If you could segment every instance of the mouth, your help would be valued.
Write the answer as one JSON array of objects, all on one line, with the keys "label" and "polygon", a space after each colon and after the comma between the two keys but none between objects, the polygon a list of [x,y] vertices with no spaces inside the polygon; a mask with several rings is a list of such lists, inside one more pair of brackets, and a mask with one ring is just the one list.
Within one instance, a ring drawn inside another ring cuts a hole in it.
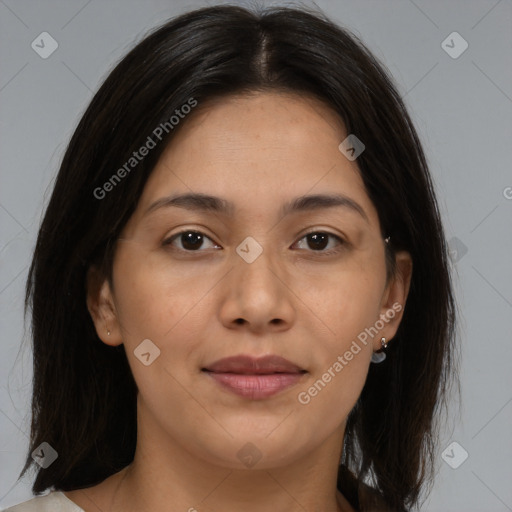
[{"label": "mouth", "polygon": [[254,400],[259,400],[268,398],[298,383],[307,371],[295,364],[279,356],[266,356],[259,358],[242,355],[219,360],[208,366],[200,369],[205,373],[225,390],[243,397]]}]

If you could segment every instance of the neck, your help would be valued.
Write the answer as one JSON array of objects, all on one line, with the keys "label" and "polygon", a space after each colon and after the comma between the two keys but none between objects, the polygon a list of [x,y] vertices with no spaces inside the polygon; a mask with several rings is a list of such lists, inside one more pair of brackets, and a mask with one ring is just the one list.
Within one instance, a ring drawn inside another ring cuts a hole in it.
[{"label": "neck", "polygon": [[143,415],[144,421],[138,420],[138,435],[136,452],[133,462],[123,472],[116,495],[122,502],[122,510],[166,510],[171,502],[176,510],[195,512],[243,510],[249,512],[268,510],[275,512],[303,512],[307,510],[321,510],[325,512],[337,512],[341,510],[351,510],[348,504],[337,491],[336,482],[344,431],[344,424],[319,446],[308,453],[292,457],[285,464],[271,464],[259,468],[257,463],[251,468],[243,469],[224,467],[210,460],[199,458],[158,426],[149,415]]}]

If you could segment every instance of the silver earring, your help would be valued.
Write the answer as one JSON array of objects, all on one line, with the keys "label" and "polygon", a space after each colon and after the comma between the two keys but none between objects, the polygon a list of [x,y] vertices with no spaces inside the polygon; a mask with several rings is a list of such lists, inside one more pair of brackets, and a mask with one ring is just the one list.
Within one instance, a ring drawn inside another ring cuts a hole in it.
[{"label": "silver earring", "polygon": [[384,241],[387,245],[388,244],[390,240],[390,236],[389,236],[385,238]]},{"label": "silver earring", "polygon": [[386,358],[386,354],[383,350],[387,348],[388,342],[386,342],[386,338],[382,337],[381,342],[382,350],[373,353],[371,358],[371,362],[377,364],[382,363]]},{"label": "silver earring", "polygon": [[108,329],[107,331],[107,335],[110,336],[111,333]]}]

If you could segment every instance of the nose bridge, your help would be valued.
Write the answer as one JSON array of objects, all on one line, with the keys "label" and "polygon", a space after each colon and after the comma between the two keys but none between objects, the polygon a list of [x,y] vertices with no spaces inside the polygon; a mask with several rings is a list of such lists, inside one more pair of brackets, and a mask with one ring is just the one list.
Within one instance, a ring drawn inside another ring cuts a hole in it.
[{"label": "nose bridge", "polygon": [[271,250],[265,242],[262,237],[259,237],[260,243],[254,236],[248,236],[236,247],[236,252],[241,261],[238,262],[237,277],[242,283],[248,284],[249,281],[258,284],[266,286],[270,283],[272,283],[277,279],[276,275],[278,271],[275,258]]},{"label": "nose bridge", "polygon": [[266,325],[277,324],[284,326],[292,323],[294,310],[288,288],[285,284],[285,270],[279,261],[278,254],[264,246],[263,236],[260,243],[255,237],[248,236],[235,248],[239,260],[230,274],[229,289],[226,302],[222,310],[224,321],[231,325],[234,323],[238,325],[242,319],[253,328],[261,328]]}]

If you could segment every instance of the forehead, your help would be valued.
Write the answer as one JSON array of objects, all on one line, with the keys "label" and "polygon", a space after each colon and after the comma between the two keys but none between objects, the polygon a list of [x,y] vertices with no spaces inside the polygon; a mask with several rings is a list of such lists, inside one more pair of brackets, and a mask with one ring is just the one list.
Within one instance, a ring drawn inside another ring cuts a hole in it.
[{"label": "forehead", "polygon": [[[273,92],[261,92],[242,95],[230,96],[208,101],[199,105],[184,123],[168,146],[166,154],[175,153],[178,146],[181,154],[201,148],[201,153],[195,157],[214,155],[226,161],[247,158],[249,162],[255,162],[270,158],[296,159],[312,153],[320,142],[323,150],[329,147],[336,150],[345,133],[345,129],[339,116],[325,104],[314,98],[293,93]],[[296,158],[292,158],[294,153],[298,154]]]},{"label": "forehead", "polygon": [[355,161],[349,161],[337,148],[347,135],[342,121],[334,111],[317,99],[288,93],[266,92],[226,97],[198,105],[191,115],[184,120],[165,150],[147,182],[141,201],[143,209],[160,197],[178,192],[200,192],[227,198],[239,207],[262,206],[268,209],[274,202],[277,208],[289,198],[312,193],[341,193],[352,197],[368,209],[372,208]]}]

